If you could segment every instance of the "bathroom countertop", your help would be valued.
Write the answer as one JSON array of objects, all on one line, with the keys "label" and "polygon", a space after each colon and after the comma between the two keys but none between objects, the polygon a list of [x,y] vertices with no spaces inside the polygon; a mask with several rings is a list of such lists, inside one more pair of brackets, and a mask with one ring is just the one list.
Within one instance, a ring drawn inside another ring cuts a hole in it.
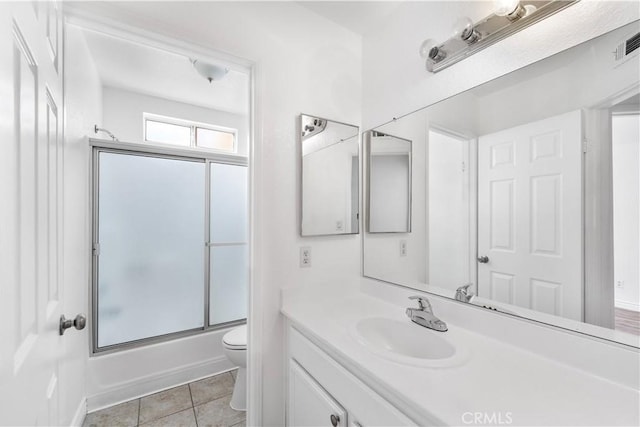
[{"label": "bathroom countertop", "polygon": [[[369,317],[384,317],[409,322],[404,312],[405,308],[354,290],[348,290],[337,298],[333,292],[297,288],[283,290],[281,312],[299,329],[356,376],[420,425],[455,425],[476,424],[508,425],[640,425],[640,391],[588,373],[501,341],[465,329],[448,321],[444,313],[435,313],[448,324],[449,329],[446,333],[433,332],[467,353],[466,361],[456,366],[436,368],[404,365],[379,356],[355,339],[352,330],[357,321]],[[483,422],[472,422],[476,413],[483,417]],[[617,363],[611,359],[603,363]]]}]

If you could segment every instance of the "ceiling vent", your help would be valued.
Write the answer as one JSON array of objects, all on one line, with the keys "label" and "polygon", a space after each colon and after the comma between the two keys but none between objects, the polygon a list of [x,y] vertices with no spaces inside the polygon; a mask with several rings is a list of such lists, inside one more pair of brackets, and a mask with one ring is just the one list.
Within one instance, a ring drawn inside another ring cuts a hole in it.
[{"label": "ceiling vent", "polygon": [[625,62],[631,58],[637,56],[640,51],[640,33],[636,33],[636,34],[629,37],[619,43],[614,53],[616,66],[617,66]]}]

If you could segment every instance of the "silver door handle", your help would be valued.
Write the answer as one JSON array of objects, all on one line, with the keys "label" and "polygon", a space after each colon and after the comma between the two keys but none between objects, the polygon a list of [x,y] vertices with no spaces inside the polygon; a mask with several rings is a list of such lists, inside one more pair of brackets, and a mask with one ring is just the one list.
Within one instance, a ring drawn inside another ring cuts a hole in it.
[{"label": "silver door handle", "polygon": [[477,258],[477,262],[485,264],[489,262],[489,257],[487,256],[481,256]]},{"label": "silver door handle", "polygon": [[83,314],[79,314],[73,319],[66,319],[64,315],[60,316],[59,330],[59,334],[62,335],[64,334],[65,330],[73,326],[78,330],[82,330],[86,325],[86,316]]},{"label": "silver door handle", "polygon": [[331,414],[330,418],[331,424],[333,427],[337,427],[340,422],[340,418],[338,415],[332,414]]}]

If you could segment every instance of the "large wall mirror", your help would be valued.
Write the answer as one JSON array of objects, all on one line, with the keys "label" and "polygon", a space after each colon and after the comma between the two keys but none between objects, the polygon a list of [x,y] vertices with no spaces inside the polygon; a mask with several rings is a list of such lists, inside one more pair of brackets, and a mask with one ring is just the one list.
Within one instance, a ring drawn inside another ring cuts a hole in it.
[{"label": "large wall mirror", "polygon": [[[637,347],[640,343],[640,59],[638,45],[640,22],[635,22],[514,72],[373,129],[371,135],[389,135],[412,143],[409,176],[411,229],[403,233],[366,233],[364,239],[364,272],[366,276],[422,290],[513,315],[521,316]],[[398,204],[392,212],[406,210],[405,197],[398,197]],[[366,191],[371,192],[380,184],[369,178]],[[374,171],[374,153],[368,153],[367,165]],[[373,205],[368,215],[376,215]]]},{"label": "large wall mirror", "polygon": [[357,234],[359,230],[359,127],[310,115],[302,114],[300,118],[300,130],[302,161],[302,185],[301,236],[309,236],[347,234]]}]

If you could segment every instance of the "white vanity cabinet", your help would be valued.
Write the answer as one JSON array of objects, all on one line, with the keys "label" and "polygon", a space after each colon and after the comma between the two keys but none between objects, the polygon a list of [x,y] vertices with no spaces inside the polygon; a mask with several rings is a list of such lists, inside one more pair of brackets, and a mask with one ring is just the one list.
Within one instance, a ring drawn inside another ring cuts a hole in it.
[{"label": "white vanity cabinet", "polygon": [[347,417],[345,409],[328,394],[295,360],[290,360],[289,365],[289,411],[288,424],[291,426],[319,426],[328,425],[346,427],[345,421]]},{"label": "white vanity cabinet", "polygon": [[317,426],[363,427],[374,426],[413,426],[417,425],[377,393],[365,384],[294,327],[290,325],[288,329],[288,352],[287,357],[288,369],[287,423],[288,427]]}]

